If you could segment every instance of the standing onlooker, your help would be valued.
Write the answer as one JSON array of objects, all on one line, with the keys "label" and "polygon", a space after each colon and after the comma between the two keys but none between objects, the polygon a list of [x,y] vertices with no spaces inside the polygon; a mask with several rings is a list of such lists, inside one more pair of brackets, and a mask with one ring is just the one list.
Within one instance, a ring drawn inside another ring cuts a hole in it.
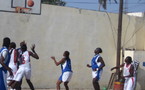
[{"label": "standing onlooker", "polygon": [[103,68],[105,65],[105,64],[102,57],[101,58],[100,53],[102,53],[102,49],[101,48],[97,48],[94,50],[95,56],[92,58],[91,65],[87,64],[87,67],[92,68],[92,73],[93,81],[92,82],[95,90],[100,90],[100,86],[98,81],[99,81],[102,74]]},{"label": "standing onlooker", "polygon": [[10,57],[8,49],[9,47],[10,41],[11,40],[7,37],[3,39],[3,44],[1,49],[0,50],[0,89],[3,90],[7,90],[7,82],[6,84],[7,80],[7,70],[9,72],[12,77],[13,75],[13,74],[11,70],[12,69],[8,67],[9,61],[10,61]]},{"label": "standing onlooker", "polygon": [[60,90],[60,85],[63,81],[64,83],[65,89],[68,90],[69,90],[68,84],[72,76],[71,62],[71,58],[70,60],[69,55],[70,53],[67,51],[65,51],[63,55],[64,56],[61,60],[57,62],[54,56],[50,57],[54,60],[54,62],[56,65],[57,66],[61,64],[62,74],[59,78],[57,82],[56,88],[58,89],[56,90]]},{"label": "standing onlooker", "polygon": [[123,78],[125,78],[124,89],[122,90],[134,90],[135,81],[134,72],[134,66],[132,64],[132,58],[129,56],[128,55],[125,59],[125,63],[121,64],[123,65],[117,66],[112,68],[111,70],[116,69],[121,69],[119,68],[123,67]]}]

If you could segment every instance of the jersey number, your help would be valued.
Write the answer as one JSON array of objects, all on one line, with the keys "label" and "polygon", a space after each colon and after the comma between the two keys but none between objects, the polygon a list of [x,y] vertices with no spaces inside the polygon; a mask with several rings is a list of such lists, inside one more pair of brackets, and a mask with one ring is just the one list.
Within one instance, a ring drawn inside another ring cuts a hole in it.
[{"label": "jersey number", "polygon": [[25,64],[25,60],[24,59],[26,58],[22,57],[22,64]]}]

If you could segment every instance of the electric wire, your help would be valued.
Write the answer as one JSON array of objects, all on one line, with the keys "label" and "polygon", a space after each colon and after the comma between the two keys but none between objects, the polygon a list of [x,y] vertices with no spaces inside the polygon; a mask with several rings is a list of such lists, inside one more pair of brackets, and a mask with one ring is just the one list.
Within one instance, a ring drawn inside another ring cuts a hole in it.
[{"label": "electric wire", "polygon": [[144,27],[144,24],[141,26],[136,30],[134,32],[132,35],[123,46],[124,46],[129,43],[129,42],[134,36],[134,35]]},{"label": "electric wire", "polygon": [[[114,34],[115,28],[112,23],[111,19],[107,11],[106,13],[108,17],[109,22],[111,27],[112,34],[114,42],[115,49],[117,49],[117,47],[115,46],[117,46],[115,42],[115,38]],[[117,32],[116,33],[117,35]]]},{"label": "electric wire", "polygon": [[[125,32],[123,43],[124,46],[125,41],[128,28],[130,24],[130,17],[128,17],[129,19]],[[123,45],[122,48],[124,47]]]}]

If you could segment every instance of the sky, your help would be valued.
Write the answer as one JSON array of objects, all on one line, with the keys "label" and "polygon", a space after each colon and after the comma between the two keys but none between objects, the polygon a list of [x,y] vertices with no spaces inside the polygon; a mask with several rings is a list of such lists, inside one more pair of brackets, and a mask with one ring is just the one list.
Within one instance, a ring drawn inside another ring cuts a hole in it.
[{"label": "sky", "polygon": [[[84,9],[93,10],[98,11],[99,9],[98,10],[99,5],[98,0],[62,0],[66,2],[66,6],[69,7]],[[124,10],[122,11],[127,12],[145,12],[145,0],[124,0]],[[118,3],[116,4],[114,0],[107,0],[107,10],[104,10],[102,7],[100,11],[105,11],[113,13],[118,13],[119,11],[119,0],[117,0]]]}]

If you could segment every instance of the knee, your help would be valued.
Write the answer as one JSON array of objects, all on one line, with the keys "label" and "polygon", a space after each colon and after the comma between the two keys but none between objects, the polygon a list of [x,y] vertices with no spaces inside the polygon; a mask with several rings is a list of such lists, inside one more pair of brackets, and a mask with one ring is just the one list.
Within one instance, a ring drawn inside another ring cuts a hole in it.
[{"label": "knee", "polygon": [[26,79],[26,80],[28,83],[31,82],[30,80]]},{"label": "knee", "polygon": [[57,81],[56,86],[60,86],[60,83],[58,82]]},{"label": "knee", "polygon": [[98,83],[98,79],[96,78],[95,77],[92,81],[93,85],[95,83]]},{"label": "knee", "polygon": [[94,79],[92,82],[94,85],[96,83]]},{"label": "knee", "polygon": [[64,82],[64,86],[68,86],[68,82]]}]

